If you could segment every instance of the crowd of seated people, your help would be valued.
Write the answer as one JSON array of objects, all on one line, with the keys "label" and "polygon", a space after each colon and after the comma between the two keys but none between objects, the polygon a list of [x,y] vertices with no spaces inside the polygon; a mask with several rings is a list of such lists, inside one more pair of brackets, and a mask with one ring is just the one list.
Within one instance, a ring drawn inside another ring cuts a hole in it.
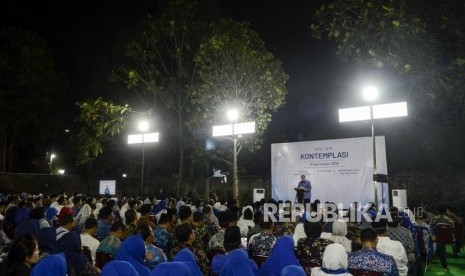
[{"label": "crowd of seated people", "polygon": [[[242,275],[356,275],[360,272],[380,273],[372,275],[423,275],[425,261],[430,261],[437,252],[444,271],[448,271],[445,247],[444,232],[437,237],[437,227],[446,228],[452,236],[450,240],[455,254],[460,253],[462,221],[451,207],[439,206],[437,217],[425,212],[413,214],[408,210],[402,210],[392,207],[384,212],[386,217],[371,223],[363,215],[360,220],[344,220],[362,209],[354,207],[346,215],[329,202],[322,204],[317,200],[310,205],[310,209],[295,213],[289,205],[282,205],[274,200],[257,202],[241,207],[235,200],[221,201],[213,195],[207,202],[183,197],[178,200],[171,198],[157,199],[153,196],[134,198],[94,198],[81,195],[69,196],[65,194],[35,195],[23,193],[0,197],[0,260],[1,264],[0,275]],[[372,219],[378,214],[374,205],[368,205],[363,211]],[[332,216],[319,216],[331,212]],[[275,215],[271,210],[279,210]]]}]

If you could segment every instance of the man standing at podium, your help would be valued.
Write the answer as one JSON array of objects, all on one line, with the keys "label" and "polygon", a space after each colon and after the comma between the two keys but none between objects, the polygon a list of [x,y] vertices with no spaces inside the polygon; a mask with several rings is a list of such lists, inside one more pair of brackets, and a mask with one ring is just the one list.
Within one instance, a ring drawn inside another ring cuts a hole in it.
[{"label": "man standing at podium", "polygon": [[[298,184],[297,188],[299,189],[303,189],[304,190],[303,203],[311,203],[311,189],[312,189],[310,181],[306,180],[306,176],[305,175],[301,175],[301,180]],[[301,203],[303,202],[298,202]]]}]

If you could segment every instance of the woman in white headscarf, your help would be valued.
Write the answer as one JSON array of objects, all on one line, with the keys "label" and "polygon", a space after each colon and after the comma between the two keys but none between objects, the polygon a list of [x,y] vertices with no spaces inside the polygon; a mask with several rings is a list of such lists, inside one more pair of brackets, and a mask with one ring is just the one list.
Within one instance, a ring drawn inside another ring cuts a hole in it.
[{"label": "woman in white headscarf", "polygon": [[98,215],[101,208],[102,210],[103,204],[101,202],[97,202],[96,205],[96,207],[94,211],[93,212],[95,218],[98,219]]},{"label": "woman in white headscarf", "polygon": [[347,253],[345,249],[342,245],[335,243],[326,246],[323,256],[322,261],[322,267],[316,267],[312,268],[311,273],[312,276],[351,276],[347,269],[348,267],[348,257]]},{"label": "woman in white headscarf", "polygon": [[[242,208],[242,215],[239,220],[238,219],[237,225],[240,229],[241,236],[243,237],[247,237],[248,231],[255,226],[255,224],[253,220],[253,207],[249,205]],[[246,214],[246,210],[248,210],[247,212]]]},{"label": "woman in white headscarf", "polygon": [[75,222],[75,231],[80,234],[82,231],[82,230],[84,227],[85,222],[90,215],[92,214],[92,210],[89,204],[84,204],[76,217]]},{"label": "woman in white headscarf", "polygon": [[352,245],[350,240],[346,237],[347,233],[347,225],[345,221],[341,220],[337,220],[333,222],[333,229],[332,235],[330,235],[327,239],[331,240],[335,243],[341,244],[345,249],[347,253],[351,252]]}]

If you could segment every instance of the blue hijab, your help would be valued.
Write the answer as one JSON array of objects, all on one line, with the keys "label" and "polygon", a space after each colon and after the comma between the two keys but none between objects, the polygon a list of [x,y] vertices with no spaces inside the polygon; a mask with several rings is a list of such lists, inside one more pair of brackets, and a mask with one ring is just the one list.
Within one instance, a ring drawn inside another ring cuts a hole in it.
[{"label": "blue hijab", "polygon": [[32,210],[28,207],[18,208],[15,218],[15,225],[19,225],[22,222],[28,219],[31,211]]},{"label": "blue hijab", "polygon": [[115,260],[108,262],[103,268],[101,274],[103,276],[138,276],[139,274],[134,267],[134,266],[129,263],[129,262],[117,260]]},{"label": "blue hijab", "polygon": [[27,219],[25,220],[24,220],[18,224],[17,225],[14,231],[14,237],[16,240],[21,238],[26,235],[31,235],[36,236],[36,234],[40,229],[38,220],[34,219]]},{"label": "blue hijab", "polygon": [[280,275],[283,276],[306,276],[306,274],[302,267],[294,265],[291,265],[286,267],[282,270]]},{"label": "blue hijab", "polygon": [[182,262],[186,263],[189,267],[191,272],[191,275],[196,276],[202,276],[202,274],[196,262],[194,254],[188,249],[186,248],[180,251],[173,257],[173,261]]},{"label": "blue hijab", "polygon": [[48,207],[45,211],[45,216],[48,221],[50,221],[54,220],[58,212],[58,210],[53,207]]},{"label": "blue hijab", "polygon": [[64,252],[66,260],[68,269],[68,271],[75,270],[76,274],[80,274],[80,273],[87,263],[87,258],[83,255],[81,255],[82,251],[81,250],[82,247],[81,242],[80,235],[73,231],[71,231],[63,235],[56,243],[57,247],[53,249],[59,252]]},{"label": "blue hijab", "polygon": [[174,262],[169,262],[161,263],[158,265],[151,271],[150,276],[190,276],[194,275],[191,271],[189,267],[185,262],[181,262],[173,261]]},{"label": "blue hijab", "polygon": [[239,249],[235,249],[227,254],[227,259],[220,273],[221,276],[236,276],[234,275],[243,276],[254,276],[252,269],[250,267],[249,262],[250,262],[247,254],[245,250]]},{"label": "blue hijab", "polygon": [[56,240],[56,229],[52,227],[48,227],[42,229],[37,232],[36,237],[38,244],[39,249],[41,254],[45,252],[49,252],[53,250]]},{"label": "blue hijab", "polygon": [[282,270],[289,265],[293,265],[300,266],[300,265],[294,252],[294,242],[292,237],[286,235],[279,238],[276,243],[270,255],[264,263],[260,270],[260,274],[258,275],[270,276],[274,275],[279,276]]},{"label": "blue hijab", "polygon": [[149,276],[150,270],[144,265],[145,253],[145,248],[144,241],[141,235],[137,234],[138,235],[131,236],[125,239],[118,251],[116,258],[116,260],[120,260],[129,262],[136,270],[140,276]]},{"label": "blue hijab", "polygon": [[65,258],[63,254],[56,254],[54,255],[49,255],[44,258],[34,266],[31,272],[31,276],[65,276],[67,273],[67,267]]}]

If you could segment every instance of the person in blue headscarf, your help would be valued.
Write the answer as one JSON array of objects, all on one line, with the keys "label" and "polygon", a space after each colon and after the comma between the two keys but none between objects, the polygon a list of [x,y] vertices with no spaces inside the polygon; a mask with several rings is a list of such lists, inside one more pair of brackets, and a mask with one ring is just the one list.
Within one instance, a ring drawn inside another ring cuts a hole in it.
[{"label": "person in blue headscarf", "polygon": [[114,260],[109,262],[103,267],[102,271],[101,276],[139,276],[139,274],[136,270],[133,265],[126,261],[116,260]]},{"label": "person in blue headscarf", "polygon": [[194,255],[189,249],[185,248],[180,251],[173,257],[173,261],[182,262],[186,263],[188,265],[193,276],[202,276],[202,274],[199,268],[195,259]]},{"label": "person in blue headscarf", "polygon": [[286,267],[282,270],[280,275],[283,276],[306,276],[306,274],[302,267],[294,265],[291,265]]},{"label": "person in blue headscarf", "polygon": [[33,267],[31,274],[31,276],[45,276],[43,275],[52,276],[63,276],[67,275],[67,267],[65,257],[63,253],[59,254],[49,255],[44,258]]},{"label": "person in blue headscarf", "polygon": [[140,276],[147,276],[150,274],[150,270],[145,266],[144,261],[146,252],[143,238],[140,234],[136,234],[125,239],[120,248],[116,257],[116,260],[120,260],[129,262],[136,270]]},{"label": "person in blue headscarf", "polygon": [[247,254],[245,250],[240,249],[236,249],[227,254],[227,259],[220,273],[221,276],[253,276],[254,274],[251,268],[248,264],[249,263],[249,259]]},{"label": "person in blue headscarf", "polygon": [[266,276],[279,275],[284,267],[291,265],[301,266],[300,265],[294,253],[294,242],[291,236],[286,235],[279,238],[272,250],[270,255],[264,263],[260,270],[260,275]]},{"label": "person in blue headscarf", "polygon": [[153,276],[190,276],[194,275],[188,265],[184,262],[178,262],[174,261],[172,262],[168,262],[162,263],[158,265],[151,271],[150,275]]}]

